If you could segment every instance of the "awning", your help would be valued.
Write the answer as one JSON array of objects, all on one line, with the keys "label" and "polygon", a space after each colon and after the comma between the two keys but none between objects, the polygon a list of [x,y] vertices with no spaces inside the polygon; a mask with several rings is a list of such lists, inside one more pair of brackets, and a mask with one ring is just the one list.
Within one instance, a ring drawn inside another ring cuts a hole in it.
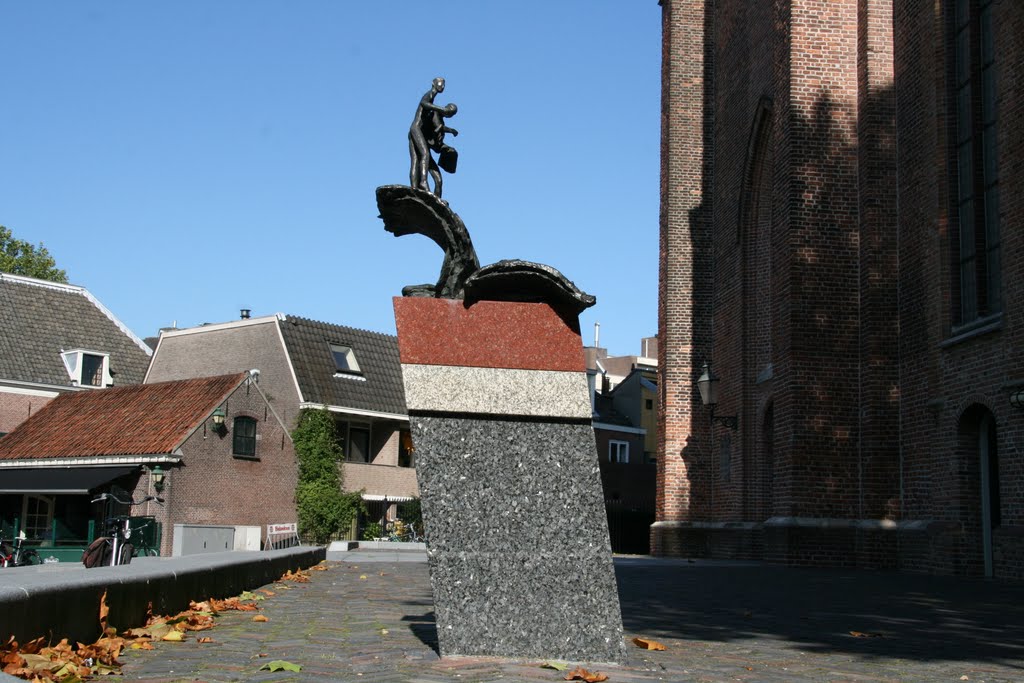
[{"label": "awning", "polygon": [[362,494],[362,499],[366,501],[384,501],[396,503],[399,502],[407,502],[412,500],[415,498],[408,496],[389,495],[379,494],[367,494]]},{"label": "awning", "polygon": [[117,467],[69,467],[57,468],[7,469],[0,470],[0,494],[24,493],[53,494],[88,494],[93,490],[121,476],[138,471],[138,465]]}]

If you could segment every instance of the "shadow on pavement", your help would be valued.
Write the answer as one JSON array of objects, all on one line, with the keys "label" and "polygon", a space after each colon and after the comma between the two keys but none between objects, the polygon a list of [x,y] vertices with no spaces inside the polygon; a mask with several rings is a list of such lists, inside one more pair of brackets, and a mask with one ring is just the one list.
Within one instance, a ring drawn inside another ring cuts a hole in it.
[{"label": "shadow on pavement", "polygon": [[[436,626],[435,612],[430,611],[421,615],[407,615],[402,617],[402,621],[409,623],[410,631],[423,643],[430,648],[440,657],[439,645]],[[423,604],[419,602],[411,603],[405,604]]]},{"label": "shadow on pavement", "polygon": [[893,657],[924,661],[963,660],[988,661],[1024,670],[1024,586],[968,579],[853,570],[804,569],[758,564],[673,561],[644,558],[616,558],[616,569],[625,628],[630,633],[690,640],[727,641],[771,638],[784,648],[787,642],[801,651],[846,652],[864,657]]}]

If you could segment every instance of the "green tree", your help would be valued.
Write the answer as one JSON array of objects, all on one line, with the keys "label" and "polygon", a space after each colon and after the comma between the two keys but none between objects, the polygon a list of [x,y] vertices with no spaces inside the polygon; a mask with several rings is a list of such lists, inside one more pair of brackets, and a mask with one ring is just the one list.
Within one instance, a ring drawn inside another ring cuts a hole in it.
[{"label": "green tree", "polygon": [[67,277],[64,270],[56,268],[56,262],[42,243],[36,246],[26,241],[14,238],[10,230],[4,226],[0,225],[0,271],[63,283],[67,283]]},{"label": "green tree", "polygon": [[303,410],[300,414],[299,423],[292,435],[299,466],[298,482],[296,496],[300,533],[320,545],[328,542],[333,534],[348,529],[354,517],[363,508],[360,493],[342,493],[343,475],[339,465],[343,455],[337,440],[334,419],[327,410]]}]

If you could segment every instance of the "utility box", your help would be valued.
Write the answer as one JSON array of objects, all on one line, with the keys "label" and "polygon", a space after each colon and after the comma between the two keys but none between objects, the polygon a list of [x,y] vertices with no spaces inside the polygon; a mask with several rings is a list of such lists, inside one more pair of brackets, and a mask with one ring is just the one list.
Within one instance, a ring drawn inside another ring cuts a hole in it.
[{"label": "utility box", "polygon": [[261,548],[261,532],[262,530],[260,526],[235,526],[234,545],[234,550],[241,551],[259,551]]},{"label": "utility box", "polygon": [[175,524],[172,548],[172,555],[177,556],[230,551],[235,550],[235,526],[195,525]]}]

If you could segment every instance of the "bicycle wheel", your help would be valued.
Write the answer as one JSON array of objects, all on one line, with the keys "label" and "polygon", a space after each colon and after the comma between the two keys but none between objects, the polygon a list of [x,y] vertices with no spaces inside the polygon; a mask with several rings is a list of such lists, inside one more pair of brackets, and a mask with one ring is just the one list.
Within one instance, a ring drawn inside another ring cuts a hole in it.
[{"label": "bicycle wheel", "polygon": [[129,543],[124,543],[119,550],[119,556],[118,565],[125,565],[130,564],[134,551],[134,547]]},{"label": "bicycle wheel", "polygon": [[19,566],[25,566],[38,565],[42,563],[41,559],[36,550],[26,550],[21,553],[19,560]]}]

